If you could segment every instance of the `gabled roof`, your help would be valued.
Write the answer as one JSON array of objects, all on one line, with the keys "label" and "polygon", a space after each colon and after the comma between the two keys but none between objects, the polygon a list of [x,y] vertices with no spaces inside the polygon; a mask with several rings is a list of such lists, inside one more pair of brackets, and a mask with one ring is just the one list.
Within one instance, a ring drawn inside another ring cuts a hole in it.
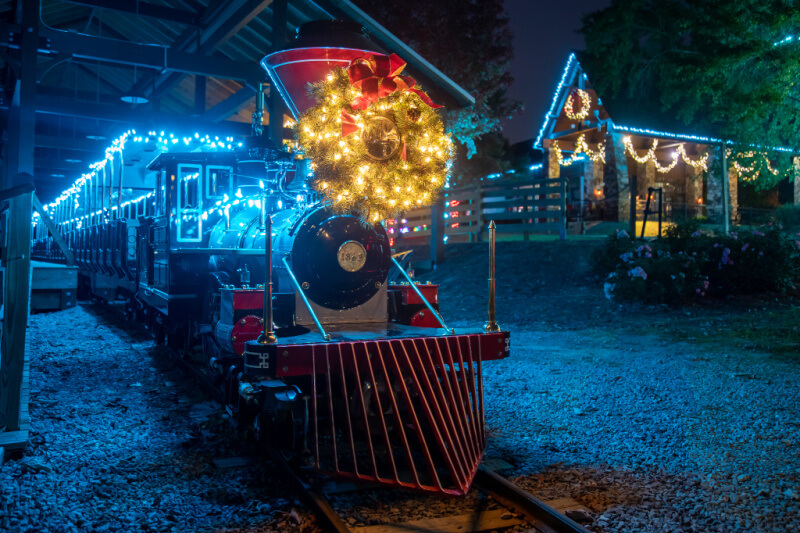
[{"label": "gabled roof", "polygon": [[[658,100],[645,96],[634,99],[620,96],[598,95],[598,103],[608,115],[606,123],[609,129],[654,137],[669,138],[688,142],[717,143],[722,142],[706,131],[688,132],[694,128],[685,124],[672,114],[663,111]],[[591,78],[579,60],[579,55],[573,52],[569,56],[561,77],[554,93],[552,101],[534,144],[534,148],[541,149],[543,140],[550,137],[555,133],[556,123],[561,116],[567,99],[573,88],[578,86],[578,82],[588,83]]]}]

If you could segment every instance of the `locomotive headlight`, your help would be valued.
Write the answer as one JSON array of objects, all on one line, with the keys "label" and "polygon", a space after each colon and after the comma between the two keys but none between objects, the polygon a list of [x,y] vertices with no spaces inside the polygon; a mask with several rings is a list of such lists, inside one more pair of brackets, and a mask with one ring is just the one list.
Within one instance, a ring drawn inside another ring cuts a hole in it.
[{"label": "locomotive headlight", "polygon": [[357,272],[365,265],[367,256],[365,248],[360,242],[350,240],[344,243],[340,246],[337,255],[338,262],[342,269],[348,272]]}]

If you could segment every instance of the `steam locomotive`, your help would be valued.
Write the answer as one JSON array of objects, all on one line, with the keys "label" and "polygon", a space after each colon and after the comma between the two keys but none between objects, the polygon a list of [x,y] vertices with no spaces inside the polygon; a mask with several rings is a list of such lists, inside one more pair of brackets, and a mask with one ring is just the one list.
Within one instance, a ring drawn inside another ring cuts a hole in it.
[{"label": "steam locomotive", "polygon": [[[485,449],[482,362],[509,356],[509,332],[447,328],[438,311],[438,286],[413,282],[391,250],[389,237],[382,224],[371,224],[354,214],[335,214],[308,188],[309,163],[273,146],[262,136],[253,136],[233,150],[162,151],[146,167],[151,190],[139,200],[112,209],[98,180],[84,183],[83,197],[90,204],[59,226],[89,291],[97,298],[125,301],[126,315],[151,329],[159,342],[165,342],[184,358],[198,362],[221,390],[232,421],[263,443],[307,462],[329,475],[431,492],[462,495],[468,490]],[[50,262],[65,259],[50,234],[35,236],[32,257]]]}]

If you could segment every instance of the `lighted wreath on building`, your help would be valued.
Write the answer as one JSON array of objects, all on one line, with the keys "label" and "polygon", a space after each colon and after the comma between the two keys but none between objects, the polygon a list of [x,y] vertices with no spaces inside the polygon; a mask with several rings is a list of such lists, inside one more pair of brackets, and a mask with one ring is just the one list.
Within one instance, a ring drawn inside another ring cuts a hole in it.
[{"label": "lighted wreath on building", "polygon": [[314,174],[311,185],[336,212],[357,212],[370,222],[397,216],[400,212],[432,203],[445,183],[453,153],[453,145],[436,110],[442,106],[433,103],[412,78],[400,75],[406,64],[396,55],[377,55],[353,60],[348,68],[336,68],[323,81],[310,85],[310,92],[317,104],[301,116],[296,127],[298,143],[313,162]]},{"label": "lighted wreath on building", "polygon": [[[576,88],[569,95],[564,106],[564,111],[568,118],[572,120],[585,120],[589,115],[591,104],[591,98],[588,92],[584,90]],[[577,112],[574,111],[574,105],[576,99],[580,100],[581,104],[580,110]]]}]

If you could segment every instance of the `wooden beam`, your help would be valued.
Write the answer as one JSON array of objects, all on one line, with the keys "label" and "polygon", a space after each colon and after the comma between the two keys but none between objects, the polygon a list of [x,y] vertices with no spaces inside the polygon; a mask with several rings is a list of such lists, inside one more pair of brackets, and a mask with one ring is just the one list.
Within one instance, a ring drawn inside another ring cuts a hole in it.
[{"label": "wooden beam", "polygon": [[85,138],[58,136],[53,135],[36,135],[35,142],[35,147],[52,148],[62,150],[70,150],[100,153],[106,148],[108,143],[100,141]]},{"label": "wooden beam", "polygon": [[[235,0],[225,6],[225,11],[212,20],[199,39],[192,39],[182,42],[179,46],[180,50],[200,56],[209,56],[216,50],[235,35],[266,8],[273,0]],[[154,99],[159,98],[169,92],[182,79],[183,74],[175,72],[162,76],[156,80],[155,89],[150,96]],[[257,80],[252,76],[245,80],[257,85]],[[261,82],[265,77],[262,72]],[[232,79],[246,79],[241,77]],[[151,89],[145,86],[145,90]]]},{"label": "wooden beam", "polygon": [[39,213],[45,225],[51,234],[64,255],[65,255],[68,266],[74,266],[75,262],[74,255],[61,235],[56,225],[55,224],[46,212],[41,202],[34,193],[32,196],[32,205],[34,210]]},{"label": "wooden beam", "polygon": [[0,192],[0,201],[8,200],[16,197],[21,195],[25,193],[31,193],[35,191],[35,187],[31,181],[15,187],[1,191]]},{"label": "wooden beam", "polygon": [[[29,431],[25,430],[0,432],[0,450],[13,450],[25,448],[29,435]],[[2,461],[0,459],[0,465],[2,465]],[[0,456],[2,456],[2,452],[0,452]]]},{"label": "wooden beam", "polygon": [[153,4],[146,2],[135,0],[65,0],[70,3],[89,7],[106,9],[118,11],[190,25],[199,25],[200,21],[200,15],[194,11]]},{"label": "wooden beam", "polygon": [[[58,54],[76,59],[82,59],[171,71],[187,74],[203,75],[225,79],[245,80],[256,83],[266,80],[266,75],[256,63],[236,61],[228,59],[208,56],[201,53],[190,53],[159,45],[138,43],[120,40],[73,33],[51,29],[44,29],[40,32],[42,38],[32,42],[32,49],[37,50],[43,55]],[[0,41],[0,46],[16,49],[20,49],[24,33],[19,25],[3,23],[0,27],[0,31],[9,38]]]},{"label": "wooden beam", "polygon": [[206,111],[200,118],[212,122],[216,122],[224,120],[237,113],[242,109],[249,105],[254,98],[256,93],[252,86],[246,85],[243,88],[211,108]]}]

